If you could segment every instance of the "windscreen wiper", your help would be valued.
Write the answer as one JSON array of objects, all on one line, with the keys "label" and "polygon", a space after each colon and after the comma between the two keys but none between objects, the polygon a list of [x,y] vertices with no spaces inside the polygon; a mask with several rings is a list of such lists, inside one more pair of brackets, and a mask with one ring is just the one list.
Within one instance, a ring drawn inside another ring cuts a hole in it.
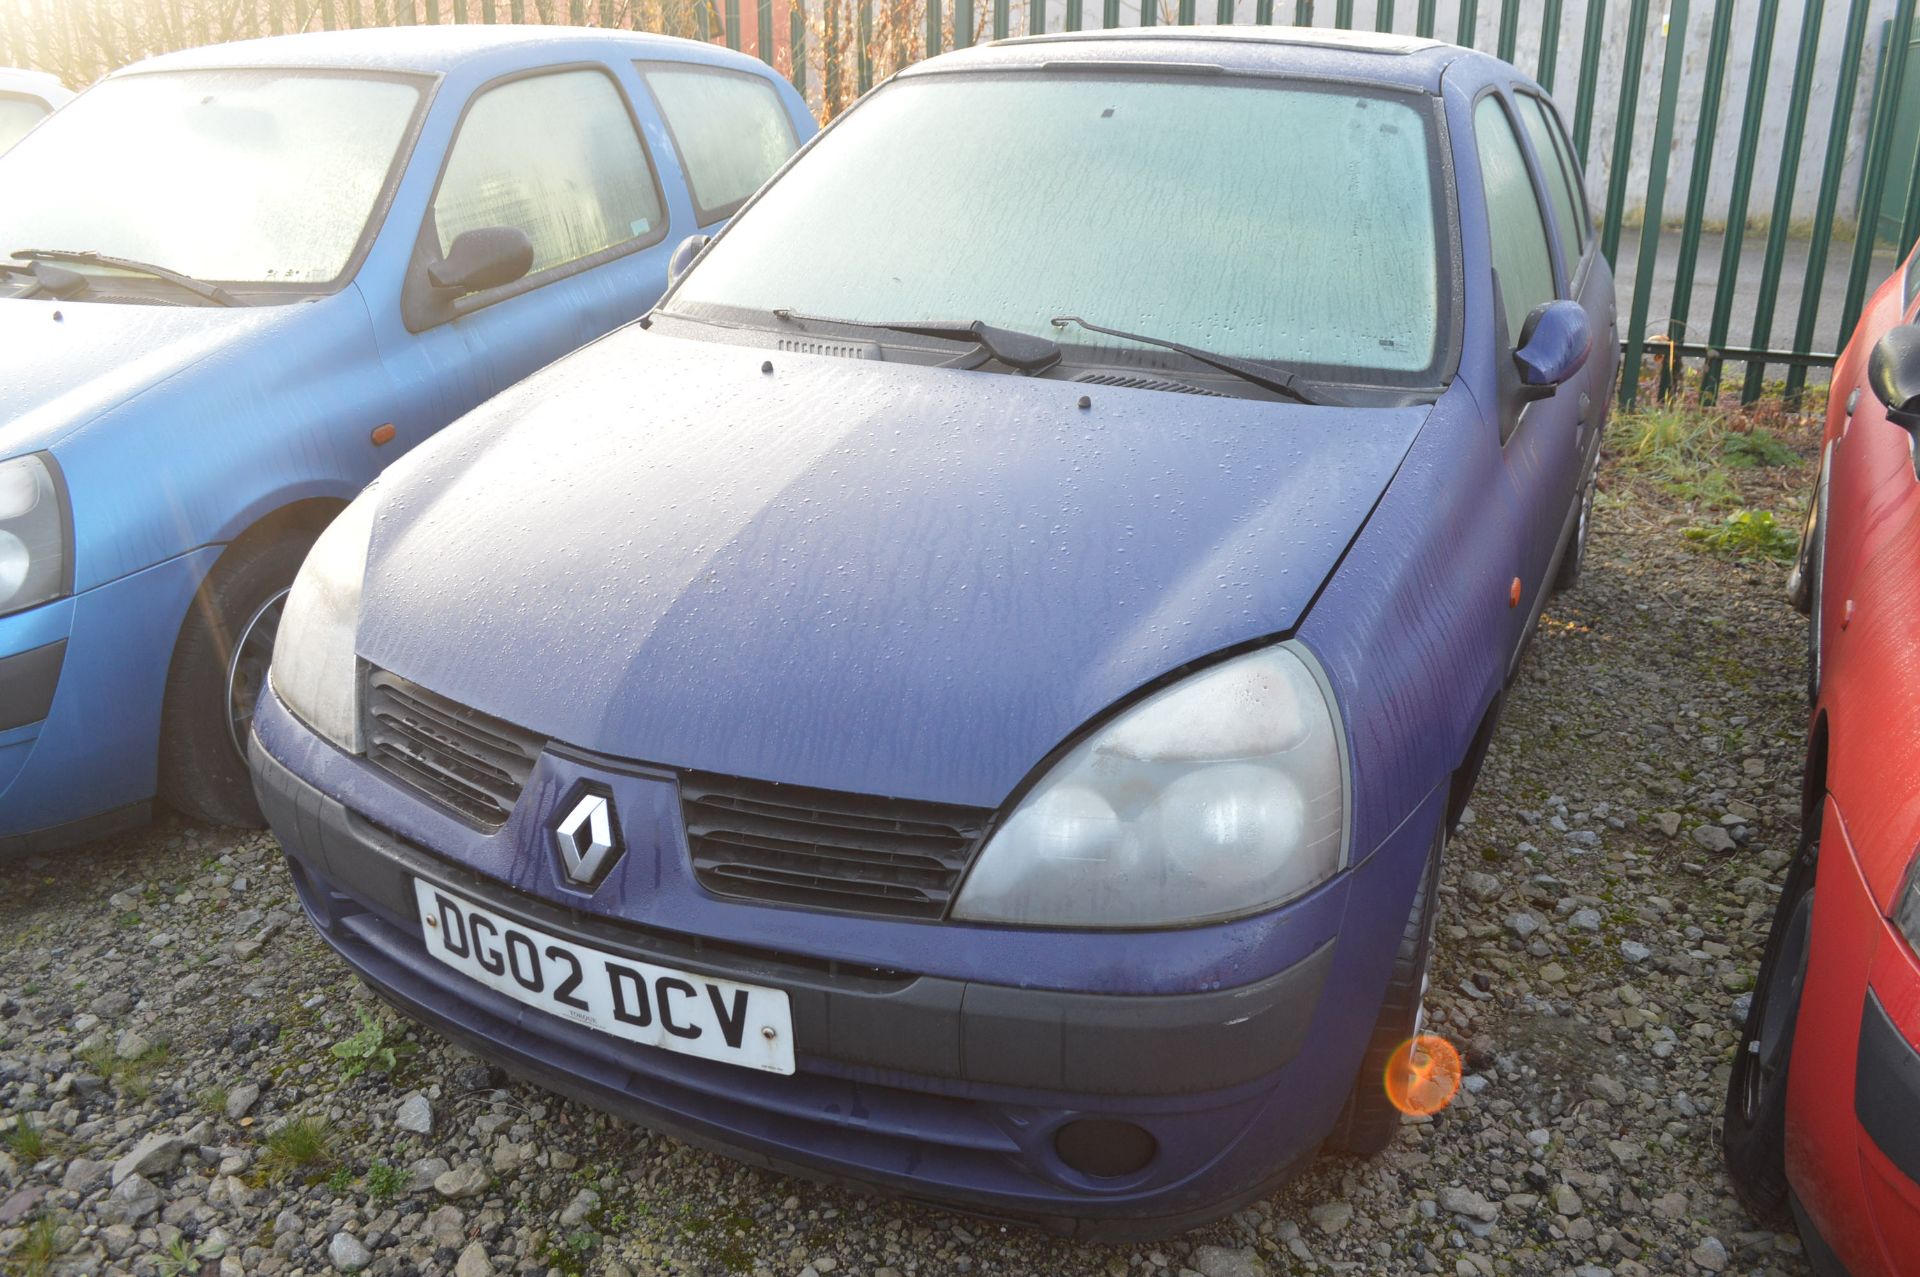
[{"label": "windscreen wiper", "polygon": [[37,293],[63,300],[74,298],[88,291],[89,285],[84,276],[43,261],[35,261],[25,265],[0,259],[0,269],[9,273],[27,276],[31,283],[29,293],[19,295],[25,297]]},{"label": "windscreen wiper", "polygon": [[161,266],[89,251],[73,251],[54,249],[20,249],[9,254],[14,258],[29,261],[67,262],[109,268],[168,282],[222,306],[233,307],[245,304],[221,287]]},{"label": "windscreen wiper", "polygon": [[1076,316],[1056,316],[1051,321],[1056,328],[1074,325],[1092,332],[1170,350],[1305,404],[1323,405],[1335,402],[1320,391],[1307,389],[1305,383],[1296,374],[1232,356],[1207,351],[1175,341],[1097,325]]},{"label": "windscreen wiper", "polygon": [[999,362],[1028,373],[1044,371],[1060,361],[1062,354],[1059,344],[1046,337],[993,326],[980,321],[926,321],[880,322],[804,314],[787,308],[775,308],[771,313],[783,322],[810,322],[886,331],[971,343]]}]

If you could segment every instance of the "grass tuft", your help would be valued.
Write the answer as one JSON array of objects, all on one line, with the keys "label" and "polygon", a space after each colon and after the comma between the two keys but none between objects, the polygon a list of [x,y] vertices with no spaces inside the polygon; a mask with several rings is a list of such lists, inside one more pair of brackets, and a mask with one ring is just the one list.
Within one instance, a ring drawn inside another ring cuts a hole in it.
[{"label": "grass tuft", "polygon": [[330,1162],[332,1155],[332,1132],[323,1120],[312,1118],[296,1118],[271,1131],[265,1138],[265,1152],[261,1159],[261,1169],[267,1176],[277,1179],[301,1170],[319,1170]]},{"label": "grass tuft", "polygon": [[1686,537],[1711,549],[1734,557],[1770,559],[1779,562],[1789,562],[1795,557],[1799,539],[1794,532],[1778,523],[1769,511],[1742,510],[1731,515],[1716,526],[1689,528],[1685,533]]}]

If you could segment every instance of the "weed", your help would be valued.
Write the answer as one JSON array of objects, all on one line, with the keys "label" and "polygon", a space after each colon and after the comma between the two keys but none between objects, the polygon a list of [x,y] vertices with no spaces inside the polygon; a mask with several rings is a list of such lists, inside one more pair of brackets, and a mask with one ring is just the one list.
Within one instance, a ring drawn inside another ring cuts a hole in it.
[{"label": "weed", "polygon": [[385,1024],[364,1008],[355,1008],[362,1027],[358,1031],[330,1047],[333,1056],[341,1062],[343,1076],[349,1080],[369,1069],[390,1074],[395,1071],[400,1060],[413,1053],[417,1048],[412,1043],[388,1041]]},{"label": "weed", "polygon": [[43,1277],[61,1250],[60,1226],[58,1218],[49,1214],[38,1217],[26,1228],[24,1237],[10,1255],[22,1277]]},{"label": "weed", "polygon": [[199,1267],[199,1258],[189,1240],[183,1236],[175,1239],[155,1261],[160,1277],[181,1277]]},{"label": "weed", "polygon": [[1800,460],[1800,455],[1766,429],[1757,429],[1747,433],[1727,434],[1721,446],[1722,457],[1726,465],[1742,468],[1770,467],[1797,464]]},{"label": "weed", "polygon": [[225,1117],[228,1097],[227,1087],[216,1085],[204,1089],[198,1096],[200,1106],[210,1115],[217,1118]]},{"label": "weed", "polygon": [[406,1187],[407,1177],[401,1170],[383,1161],[376,1161],[369,1167],[365,1177],[365,1186],[368,1195],[375,1203],[398,1197]]},{"label": "weed", "polygon": [[357,1178],[350,1169],[344,1165],[335,1169],[326,1182],[329,1191],[338,1196],[343,1195],[350,1192]]},{"label": "weed", "polygon": [[38,1161],[45,1155],[47,1143],[44,1129],[29,1117],[22,1116],[16,1126],[6,1133],[5,1141],[8,1148],[23,1162],[31,1164]]},{"label": "weed", "polygon": [[297,1118],[271,1131],[266,1138],[266,1151],[261,1161],[262,1170],[271,1177],[278,1178],[301,1168],[318,1168],[331,1160],[332,1135],[324,1121],[312,1118]]},{"label": "weed", "polygon": [[120,1058],[111,1042],[101,1042],[80,1051],[78,1055],[91,1071],[132,1098],[143,1099],[152,1092],[154,1074],[169,1056],[170,1048],[166,1041],[153,1044],[131,1058]]},{"label": "weed", "polygon": [[1797,551],[1798,537],[1793,531],[1777,522],[1771,512],[1742,510],[1730,515],[1721,525],[1686,529],[1685,536],[1711,549],[1737,557],[1760,557],[1782,562],[1791,561]]}]

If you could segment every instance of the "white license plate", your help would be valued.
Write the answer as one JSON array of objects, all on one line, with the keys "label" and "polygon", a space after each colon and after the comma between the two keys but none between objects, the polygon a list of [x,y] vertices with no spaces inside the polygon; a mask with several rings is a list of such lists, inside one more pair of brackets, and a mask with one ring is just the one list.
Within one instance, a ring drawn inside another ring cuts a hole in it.
[{"label": "white license plate", "polygon": [[720,1062],[782,1074],[795,1072],[790,1002],[784,991],[712,978],[634,960],[568,941],[499,914],[416,878],[416,895],[427,950],[433,957],[482,984],[530,1006],[623,1039]]}]

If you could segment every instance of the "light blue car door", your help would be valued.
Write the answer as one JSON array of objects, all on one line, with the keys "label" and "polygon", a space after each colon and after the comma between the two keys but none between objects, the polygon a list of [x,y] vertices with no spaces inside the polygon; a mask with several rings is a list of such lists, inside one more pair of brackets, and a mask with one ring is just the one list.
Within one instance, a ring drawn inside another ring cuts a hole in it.
[{"label": "light blue car door", "polygon": [[[680,204],[679,227],[687,227],[684,199],[672,200],[619,69],[595,62],[537,69],[490,82],[473,93],[455,128],[425,212],[401,300],[408,326],[425,341],[456,334],[488,385],[494,394],[583,344],[643,314],[664,290],[669,256],[677,239],[674,203]],[[446,255],[462,232],[505,226],[524,233],[533,248],[532,268],[517,281],[462,296],[448,296],[429,281],[428,267]]]}]

